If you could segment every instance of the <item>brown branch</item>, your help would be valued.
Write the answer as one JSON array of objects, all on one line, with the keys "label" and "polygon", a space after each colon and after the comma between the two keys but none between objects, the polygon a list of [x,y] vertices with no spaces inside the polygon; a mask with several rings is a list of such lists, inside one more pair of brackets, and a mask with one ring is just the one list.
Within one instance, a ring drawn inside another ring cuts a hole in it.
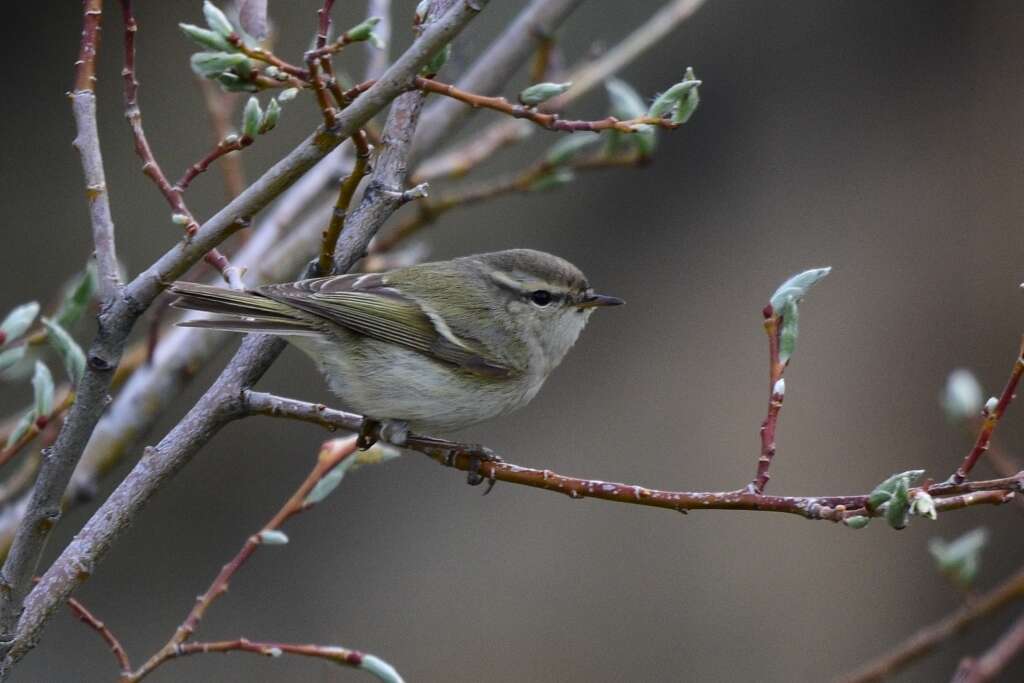
[{"label": "brown branch", "polygon": [[356,154],[353,169],[340,185],[338,196],[328,226],[323,235],[318,263],[319,274],[326,276],[332,272],[334,265],[334,253],[337,242],[342,230],[352,199],[359,184],[367,172],[370,152],[365,133],[361,131],[352,138]]},{"label": "brown branch", "polygon": [[669,118],[645,116],[627,120],[621,120],[610,116],[603,119],[591,121],[561,119],[558,114],[542,112],[535,108],[512,104],[503,97],[491,97],[476,94],[436,80],[417,76],[414,83],[417,88],[425,92],[443,95],[462,102],[475,108],[485,108],[500,112],[517,119],[523,119],[549,130],[570,132],[615,130],[627,133],[636,133],[639,126],[648,125],[671,129],[678,128],[680,124],[673,123]]},{"label": "brown branch", "polygon": [[1008,381],[994,408],[990,409],[986,406],[984,420],[980,429],[974,446],[949,480],[955,483],[960,483],[964,481],[978,460],[988,449],[992,435],[1000,419],[1015,396],[1016,389],[1024,372],[1024,336]]},{"label": "brown branch", "polygon": [[7,448],[0,449],[0,468],[34,440],[36,436],[43,434],[43,446],[49,445],[56,437],[60,420],[70,407],[74,400],[74,393],[66,390],[63,397],[52,410],[49,415],[39,417],[27,431],[16,441]]},{"label": "brown branch", "polygon": [[1006,669],[1012,660],[1024,650],[1024,615],[1021,615],[997,641],[994,645],[979,658],[965,658],[961,663],[956,674],[953,679],[953,683],[984,683],[993,679]]},{"label": "brown branch", "polygon": [[[199,230],[199,225],[184,200],[181,190],[171,185],[155,158],[143,128],[141,110],[138,103],[138,83],[135,66],[135,37],[138,29],[133,10],[132,0],[121,0],[124,29],[124,66],[123,70],[125,115],[132,132],[136,154],[143,162],[142,171],[156,186],[172,209],[176,220],[181,220],[187,237],[191,238]],[[204,260],[218,271],[233,289],[243,289],[241,274],[217,248],[213,248],[204,256]]]},{"label": "brown branch", "polygon": [[271,641],[252,641],[244,638],[234,640],[206,642],[183,643],[172,656],[176,657],[206,653],[215,653],[246,652],[271,657],[277,657],[285,654],[317,658],[368,671],[385,680],[399,680],[392,667],[373,655],[337,646],[286,643]]},{"label": "brown branch", "polygon": [[769,470],[776,451],[775,436],[779,413],[784,400],[785,386],[782,376],[786,365],[780,361],[780,334],[782,322],[782,315],[769,306],[764,309],[764,328],[769,340],[769,405],[767,414],[760,427],[761,449],[755,478],[747,488],[754,493],[762,493],[770,477]]},{"label": "brown branch", "polygon": [[[453,444],[429,437],[411,434],[402,446],[426,454],[442,464],[464,471],[477,471],[486,478],[562,493],[574,499],[593,498],[616,502],[662,508],[683,512],[694,510],[724,509],[788,513],[815,520],[841,521],[853,516],[879,516],[882,512],[866,510],[868,494],[840,496],[771,496],[745,491],[700,492],[657,490],[638,485],[570,477],[547,470],[528,468],[501,461],[479,462],[479,457]],[[360,430],[362,416],[314,404],[249,390],[243,393],[243,411],[247,414],[299,420],[332,429]],[[935,498],[936,509],[941,512],[982,505],[1005,503],[1024,487],[1024,471],[1012,477],[957,485],[947,484],[932,486],[926,491]],[[911,489],[911,496],[924,488]]]},{"label": "brown branch", "polygon": [[[137,670],[122,676],[122,683],[137,683],[166,661],[180,654],[183,645],[195,631],[204,615],[215,600],[227,591],[231,580],[238,571],[263,543],[264,533],[278,530],[284,522],[295,515],[308,509],[315,503],[307,502],[307,497],[324,476],[343,461],[357,452],[355,438],[329,440],[322,447],[314,468],[294,493],[260,531],[250,536],[236,555],[224,566],[204,593],[199,597],[187,616],[166,644]],[[200,644],[195,651],[206,651]]]},{"label": "brown branch", "polygon": [[[253,143],[254,139],[247,135],[229,135],[222,138],[206,156],[191,165],[174,185],[173,190],[179,195],[186,190],[191,183],[197,176],[206,171],[213,162],[234,152],[242,150]],[[229,173],[225,172],[226,178]]]},{"label": "brown branch", "polygon": [[96,617],[80,602],[73,598],[68,598],[67,604],[74,616],[98,633],[102,639],[106,642],[118,663],[122,674],[128,674],[132,668],[125,649],[110,629],[100,620]]},{"label": "brown branch", "polygon": [[936,623],[928,625],[910,636],[889,653],[870,662],[855,672],[837,679],[836,683],[877,683],[899,672],[913,662],[928,654],[941,644],[967,629],[975,623],[1014,601],[1024,598],[1024,568],[983,595],[977,597]]},{"label": "brown branch", "polygon": [[318,19],[314,50],[308,51],[305,56],[309,75],[307,80],[312,86],[324,119],[325,125],[329,130],[335,125],[337,113],[330,103],[326,85],[323,77],[325,70],[330,68],[329,60],[317,55],[317,51],[325,47],[331,22],[330,15],[334,0],[324,0],[323,6],[317,11]]},{"label": "brown branch", "polygon": [[[215,144],[227,138],[232,132],[231,120],[238,98],[232,93],[224,93],[219,87],[207,78],[195,77],[200,88],[211,124]],[[220,166],[228,199],[236,198],[246,187],[244,168],[239,155],[224,156]]]}]

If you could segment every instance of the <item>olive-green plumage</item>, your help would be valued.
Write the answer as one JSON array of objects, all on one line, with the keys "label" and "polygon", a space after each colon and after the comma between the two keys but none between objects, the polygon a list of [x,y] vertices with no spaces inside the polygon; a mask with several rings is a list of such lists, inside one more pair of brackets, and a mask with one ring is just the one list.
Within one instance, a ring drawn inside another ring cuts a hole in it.
[{"label": "olive-green plumage", "polygon": [[180,296],[174,306],[219,314],[222,318],[187,320],[180,325],[280,335],[308,354],[318,365],[346,408],[379,420],[398,420],[418,429],[458,429],[516,409],[531,400],[577,338],[595,307],[623,303],[617,299],[594,294],[582,273],[569,262],[544,252],[516,249],[411,266],[377,274],[334,276],[266,286],[245,292],[177,281],[170,290]]}]

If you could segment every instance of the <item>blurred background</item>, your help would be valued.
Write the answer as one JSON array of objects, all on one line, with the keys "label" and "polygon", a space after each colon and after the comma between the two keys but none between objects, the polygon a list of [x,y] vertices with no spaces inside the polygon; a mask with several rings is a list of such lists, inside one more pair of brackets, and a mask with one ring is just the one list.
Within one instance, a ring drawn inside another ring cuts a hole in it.
[{"label": "blurred background", "polygon": [[[753,476],[767,391],[766,345],[759,312],[782,279],[811,266],[835,267],[804,304],[769,491],[783,495],[861,493],[895,471],[920,467],[943,479],[968,451],[971,435],[947,422],[937,402],[950,369],[973,369],[989,393],[998,393],[1012,364],[1024,321],[1022,214],[1024,12],[1016,2],[711,1],[621,75],[647,96],[679,80],[689,64],[703,80],[702,103],[689,125],[662,135],[651,167],[586,174],[563,190],[514,196],[450,213],[422,235],[434,258],[526,245],[559,254],[579,265],[600,291],[624,297],[630,305],[599,314],[536,400],[520,413],[459,435],[489,445],[514,462],[581,476],[680,490],[735,489]],[[978,508],[914,522],[900,533],[878,522],[861,532],[783,515],[725,512],[688,514],[565,497],[500,483],[486,499],[457,473],[413,454],[352,474],[325,504],[287,524],[290,545],[260,550],[202,622],[200,637],[270,639],[343,645],[379,654],[411,681],[827,680],[868,660],[960,605],[963,597],[935,571],[926,542],[983,525],[993,532],[977,585],[988,588],[1021,564],[1020,507]],[[229,426],[151,504],[77,595],[118,633],[135,661],[159,649],[221,566],[304,479],[325,433],[308,426],[255,418]],[[6,190],[0,311],[32,298],[46,299],[91,253],[88,222],[67,99],[80,28],[80,3],[8,3],[2,28],[6,64],[5,148],[0,164]],[[140,99],[154,153],[171,176],[209,150],[211,135],[177,22],[202,23],[200,2],[138,2]],[[179,238],[162,198],[139,172],[121,110],[120,25],[116,3],[110,1],[99,65],[100,124],[120,254],[133,275]],[[116,676],[113,660],[95,634],[61,613],[13,677],[19,681],[105,681]],[[196,657],[166,664],[151,681],[367,680],[367,674],[300,658],[265,659],[241,655]],[[569,64],[615,43],[661,4],[652,0],[584,4],[557,34]],[[960,657],[986,649],[1015,615],[1012,607],[901,674],[900,681],[946,680]],[[277,129],[243,154],[250,179],[305,137],[318,120],[312,97],[288,105]],[[290,349],[259,387],[308,400],[332,401],[311,363]],[[443,78],[451,80],[512,18],[523,3],[493,3],[460,39]],[[312,33],[316,1],[270,2],[283,56],[298,58]],[[48,546],[53,558],[134,462],[133,455],[104,481],[96,501],[67,515]],[[217,374],[237,344],[234,340],[186,391],[145,442],[155,443]],[[523,146],[481,169],[480,178],[520,168],[558,138],[539,130]],[[190,189],[190,207],[202,219],[223,204],[222,180],[213,170]],[[995,440],[1011,454],[1021,449],[1024,406],[1013,406]],[[406,45],[413,2],[395,4],[395,48]],[[606,97],[598,91],[571,107],[575,117],[603,117]],[[31,389],[15,383],[0,395],[4,415],[24,405]],[[336,23],[350,26],[365,16],[362,3],[340,3]],[[361,74],[364,52],[355,48],[339,61]],[[473,119],[472,131],[498,116],[484,111]]]}]

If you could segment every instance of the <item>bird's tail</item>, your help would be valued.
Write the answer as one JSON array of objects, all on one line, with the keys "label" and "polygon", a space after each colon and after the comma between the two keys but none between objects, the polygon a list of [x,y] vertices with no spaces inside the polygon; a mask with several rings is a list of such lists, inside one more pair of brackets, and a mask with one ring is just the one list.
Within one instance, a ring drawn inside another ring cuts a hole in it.
[{"label": "bird's tail", "polygon": [[172,284],[170,291],[180,297],[170,305],[179,308],[217,314],[224,317],[181,321],[178,326],[217,329],[229,331],[265,333],[282,335],[311,334],[315,331],[296,309],[252,291],[240,291],[208,285],[179,281]]}]

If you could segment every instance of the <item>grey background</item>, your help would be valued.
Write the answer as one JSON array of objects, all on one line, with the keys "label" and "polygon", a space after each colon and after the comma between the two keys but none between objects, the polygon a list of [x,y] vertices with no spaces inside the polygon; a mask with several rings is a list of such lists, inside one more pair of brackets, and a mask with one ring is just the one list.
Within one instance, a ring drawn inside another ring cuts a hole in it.
[{"label": "grey background", "polygon": [[[766,398],[766,350],[758,313],[776,284],[795,271],[828,263],[836,269],[805,304],[799,348],[790,371],[771,492],[796,494],[859,493],[894,471],[917,467],[945,477],[969,447],[969,436],[946,423],[936,401],[949,369],[970,366],[992,394],[1004,383],[1021,331],[1022,93],[1024,11],[1014,2],[711,2],[623,75],[647,95],[674,82],[691,63],[705,82],[702,106],[688,126],[663,136],[652,167],[588,175],[564,192],[512,197],[449,215],[425,237],[437,258],[519,245],[548,250],[578,263],[601,290],[627,298],[629,306],[599,314],[535,402],[521,413],[463,434],[492,446],[515,462],[591,477],[691,490],[737,488],[753,474]],[[289,546],[260,550],[203,622],[199,635],[336,643],[380,654],[412,681],[822,680],[855,666],[959,605],[960,598],[932,568],[926,540],[987,524],[994,532],[979,583],[989,587],[1021,562],[1019,509],[977,509],[915,523],[899,534],[875,523],[863,533],[779,515],[721,512],[688,515],[563,497],[503,484],[485,499],[457,475],[416,454],[352,475],[326,504],[288,524]],[[253,419],[227,428],[150,506],[78,595],[115,630],[138,662],[160,647],[219,568],[302,480],[324,434],[308,426]],[[51,293],[89,254],[88,225],[66,98],[79,32],[79,3],[7,3],[5,15],[3,270],[0,309]],[[198,2],[138,3],[141,99],[149,136],[163,165],[174,175],[208,148],[209,135],[176,21],[202,22]],[[110,2],[100,66],[100,119],[121,255],[134,273],[178,239],[162,199],[139,173],[120,108],[120,37],[116,3]],[[115,678],[113,660],[95,634],[61,613],[14,678],[21,681],[101,681]],[[212,655],[167,664],[152,681],[366,680],[366,675],[313,661]],[[658,3],[587,3],[559,34],[569,62],[640,24]],[[1005,628],[1011,609],[907,671],[902,681],[945,680],[960,657],[984,648]],[[307,134],[317,119],[311,101],[287,107],[280,128],[244,154],[251,178]],[[291,350],[259,386],[310,400],[331,400],[310,364]],[[271,2],[286,56],[299,55],[312,29],[314,2]],[[520,3],[494,3],[459,42],[452,71],[488,43]],[[213,173],[196,181],[189,205],[202,218],[221,204],[221,180]],[[212,379],[228,348],[150,436],[155,441]],[[556,138],[538,131],[526,152],[504,156],[482,173],[517,167]],[[50,558],[86,520],[95,503],[66,517],[49,546]],[[1020,406],[1013,407],[996,440],[1011,453],[1021,445]],[[13,409],[25,401],[26,386],[5,387],[1,408]],[[578,116],[601,116],[600,93],[572,108]],[[409,3],[399,3],[396,43],[406,42]],[[338,22],[356,23],[363,6],[344,2]],[[361,49],[346,64],[360,73]]]}]

